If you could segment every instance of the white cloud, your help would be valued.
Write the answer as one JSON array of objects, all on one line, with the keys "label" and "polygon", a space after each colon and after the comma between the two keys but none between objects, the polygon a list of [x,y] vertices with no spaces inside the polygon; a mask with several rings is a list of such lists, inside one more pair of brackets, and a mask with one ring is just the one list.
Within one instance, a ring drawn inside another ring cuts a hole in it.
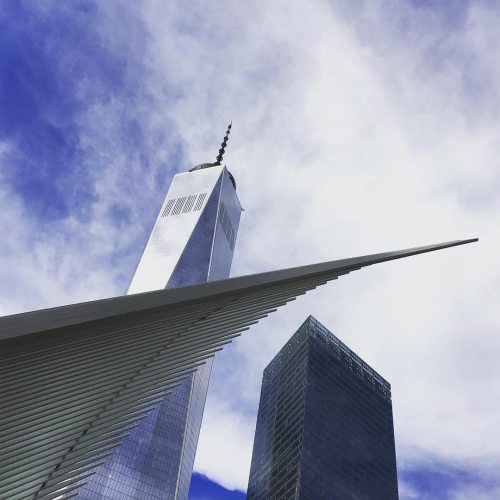
[{"label": "white cloud", "polygon": [[[238,193],[245,209],[238,237],[233,275],[479,235],[477,244],[388,264],[349,275],[291,304],[244,335],[216,358],[195,469],[228,487],[246,489],[262,369],[310,312],[392,383],[398,458],[403,461],[424,451],[452,463],[475,467],[500,461],[496,428],[500,413],[498,358],[500,354],[498,299],[500,280],[498,267],[500,208],[498,164],[500,153],[498,41],[499,9],[483,2],[472,3],[462,22],[449,26],[443,16],[432,10],[379,1],[348,8],[335,2],[223,2],[212,12],[196,2],[178,4],[150,1],[140,11],[152,43],[144,59],[178,96],[148,118],[147,105],[140,123],[156,132],[163,117],[171,120],[192,164],[213,159],[228,120],[234,124],[226,159],[238,185]],[[124,157],[113,142],[121,111],[120,102],[90,108],[82,118],[90,131],[99,122],[100,132],[87,138],[93,143],[101,138],[91,156],[107,169],[94,172],[96,199],[87,222],[70,220],[51,234],[40,234],[24,214],[16,194],[2,189],[3,229],[16,244],[1,262],[9,289],[2,290],[4,312],[118,293],[123,274],[132,271],[135,255],[127,254],[118,271],[106,261],[115,246],[124,249],[146,233],[155,211],[144,207],[162,201],[154,180],[159,168],[142,178],[136,158]],[[105,215],[113,203],[127,204],[133,220],[128,228],[116,228]],[[147,153],[157,166],[177,138],[174,132],[163,146],[152,140]],[[148,186],[143,191],[123,182],[126,174]],[[162,80],[147,83],[148,91],[161,95]],[[99,150],[104,142],[117,148]]]},{"label": "white cloud", "polygon": [[[490,91],[499,77],[485,60],[489,58],[488,36],[482,33],[493,25],[480,20],[499,16],[480,5],[472,6],[465,25],[447,33],[431,12],[397,11],[387,20],[384,6],[367,13],[370,32],[357,24],[355,17],[342,18],[321,3],[274,3],[255,13],[252,21],[229,4],[231,30],[222,19],[218,40],[207,39],[202,51],[189,53],[189,64],[208,55],[203,77],[191,87],[188,76],[184,81],[188,112],[178,109],[181,133],[195,150],[200,141],[195,129],[221,129],[219,117],[229,113],[235,125],[228,157],[245,208],[234,265],[235,274],[471,236],[481,236],[480,244],[383,266],[346,277],[291,306],[246,335],[217,359],[206,413],[223,419],[250,415],[257,405],[262,368],[311,311],[393,383],[398,456],[420,447],[451,462],[478,464],[488,456],[496,456],[495,422],[499,415],[497,358],[500,348],[496,335],[500,318],[495,306],[499,276],[496,264],[498,250],[499,198],[493,186],[497,183],[499,125],[491,120],[490,108],[498,106],[498,97]],[[230,487],[246,486],[254,422],[238,426],[240,435],[217,433],[210,417],[202,429],[215,442],[226,443],[216,462],[209,459],[215,448],[201,437],[196,468]],[[467,72],[479,67],[487,74],[483,90],[470,89]],[[201,31],[216,20],[202,16]],[[204,116],[194,123],[192,112],[202,109]],[[221,398],[230,399],[228,410],[220,410]],[[261,75],[263,86],[251,78],[253,72]],[[407,34],[400,31],[403,22],[409,26]]]},{"label": "white cloud", "polygon": [[200,436],[197,454],[198,465],[197,471],[208,476],[212,480],[230,489],[241,489],[241,471],[250,470],[250,457],[248,453],[241,453],[242,449],[247,450],[253,446],[253,435],[243,431],[253,425],[252,418],[233,408],[226,398],[212,398],[211,405],[207,407],[204,416],[205,432]]}]

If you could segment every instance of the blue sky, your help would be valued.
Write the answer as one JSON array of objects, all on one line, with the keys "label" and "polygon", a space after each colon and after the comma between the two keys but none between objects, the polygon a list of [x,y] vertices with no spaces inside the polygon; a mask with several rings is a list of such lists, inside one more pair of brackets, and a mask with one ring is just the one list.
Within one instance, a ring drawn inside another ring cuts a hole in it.
[{"label": "blue sky", "polygon": [[225,489],[205,476],[200,474],[194,473],[192,479],[190,487],[189,496],[190,500],[242,500],[246,497],[244,493],[239,491]]},{"label": "blue sky", "polygon": [[500,130],[498,114],[500,107],[500,8],[492,1],[443,2],[336,1],[286,2],[223,2],[211,13],[200,2],[122,1],[4,1],[0,2],[0,260],[0,315],[123,293],[174,173],[214,158],[228,122],[234,123],[226,160],[237,181],[244,212],[232,272],[238,274],[479,235],[480,245],[364,272],[337,282],[281,311],[222,353],[216,361],[195,468],[192,499],[241,498],[247,481],[262,369],[308,314],[313,314],[392,383],[401,498],[494,498],[500,495],[497,425],[500,416],[498,314],[496,302],[500,291],[498,265],[500,210]]},{"label": "blue sky", "polygon": [[[12,153],[16,168],[11,170],[9,179],[16,191],[29,201],[25,208],[32,210],[31,215],[43,221],[65,218],[93,194],[88,173],[81,175],[87,153],[80,140],[84,127],[80,120],[87,106],[116,98],[134,107],[133,81],[127,74],[127,58],[101,41],[99,31],[93,27],[98,23],[98,7],[90,2],[77,2],[69,8],[55,4],[52,9],[38,11],[25,2],[4,2],[2,22],[2,120],[2,137],[15,141],[17,147]],[[120,142],[120,148],[141,147],[141,130],[132,114],[124,116],[120,128],[129,140]],[[136,59],[133,63],[138,71],[142,68]],[[67,193],[70,184],[73,192]]]}]

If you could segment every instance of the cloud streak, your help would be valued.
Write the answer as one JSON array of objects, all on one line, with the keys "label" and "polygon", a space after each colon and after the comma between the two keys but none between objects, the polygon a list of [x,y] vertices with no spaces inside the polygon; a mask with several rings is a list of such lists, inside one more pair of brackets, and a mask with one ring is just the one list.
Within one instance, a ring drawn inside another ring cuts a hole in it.
[{"label": "cloud streak", "polygon": [[[13,83],[0,88],[3,98],[12,101],[11,112],[0,119],[0,230],[5,237],[0,247],[0,306],[2,314],[123,293],[173,174],[214,158],[227,122],[235,124],[225,159],[236,179],[243,212],[232,275],[461,238],[480,236],[480,243],[362,271],[302,298],[251,331],[216,358],[195,469],[230,489],[246,488],[262,369],[310,312],[392,383],[397,452],[402,480],[414,469],[439,470],[442,464],[485,477],[500,463],[496,426],[500,413],[498,356],[500,316],[496,304],[500,286],[498,264],[500,211],[498,162],[500,158],[498,35],[500,9],[487,2],[464,2],[454,9],[382,1],[370,2],[222,2],[213,14],[197,2],[170,3],[151,1],[140,4],[80,2],[70,9],[55,2],[38,8],[23,2],[21,8],[1,7],[2,26],[16,18],[17,31],[1,30],[4,48],[19,44],[24,49],[6,49],[23,90]],[[419,482],[405,482],[407,491],[419,489]],[[464,498],[450,486],[450,498]],[[487,480],[491,492],[499,485]]]}]

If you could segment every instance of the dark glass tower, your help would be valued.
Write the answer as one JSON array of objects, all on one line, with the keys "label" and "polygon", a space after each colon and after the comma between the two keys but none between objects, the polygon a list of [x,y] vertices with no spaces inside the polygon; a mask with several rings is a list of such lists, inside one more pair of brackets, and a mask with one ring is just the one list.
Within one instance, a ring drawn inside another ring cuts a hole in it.
[{"label": "dark glass tower", "polygon": [[397,475],[390,384],[379,375],[313,317],[309,317],[264,370],[247,497],[250,500],[293,499],[350,500],[398,500]]},{"label": "dark glass tower", "polygon": [[[233,176],[221,162],[229,131],[229,127],[215,163],[205,163],[174,177],[128,289],[128,295],[165,288],[175,288],[229,277],[238,228],[242,209],[236,193],[236,185]],[[172,500],[187,500],[199,434],[209,382],[213,357],[193,373],[182,379],[179,384],[123,441],[110,458],[105,461],[78,491],[77,497],[86,500]]]}]

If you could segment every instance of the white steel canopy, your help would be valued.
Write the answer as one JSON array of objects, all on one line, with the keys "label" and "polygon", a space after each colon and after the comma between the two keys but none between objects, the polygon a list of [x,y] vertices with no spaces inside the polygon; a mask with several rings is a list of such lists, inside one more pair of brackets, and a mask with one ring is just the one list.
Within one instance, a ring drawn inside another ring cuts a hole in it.
[{"label": "white steel canopy", "polygon": [[68,498],[74,495],[84,479],[91,475],[127,434],[184,377],[252,324],[298,296],[342,275],[369,265],[477,241],[470,239],[393,252],[372,255],[246,276],[175,289],[169,289],[48,309],[0,318],[0,499]]}]

